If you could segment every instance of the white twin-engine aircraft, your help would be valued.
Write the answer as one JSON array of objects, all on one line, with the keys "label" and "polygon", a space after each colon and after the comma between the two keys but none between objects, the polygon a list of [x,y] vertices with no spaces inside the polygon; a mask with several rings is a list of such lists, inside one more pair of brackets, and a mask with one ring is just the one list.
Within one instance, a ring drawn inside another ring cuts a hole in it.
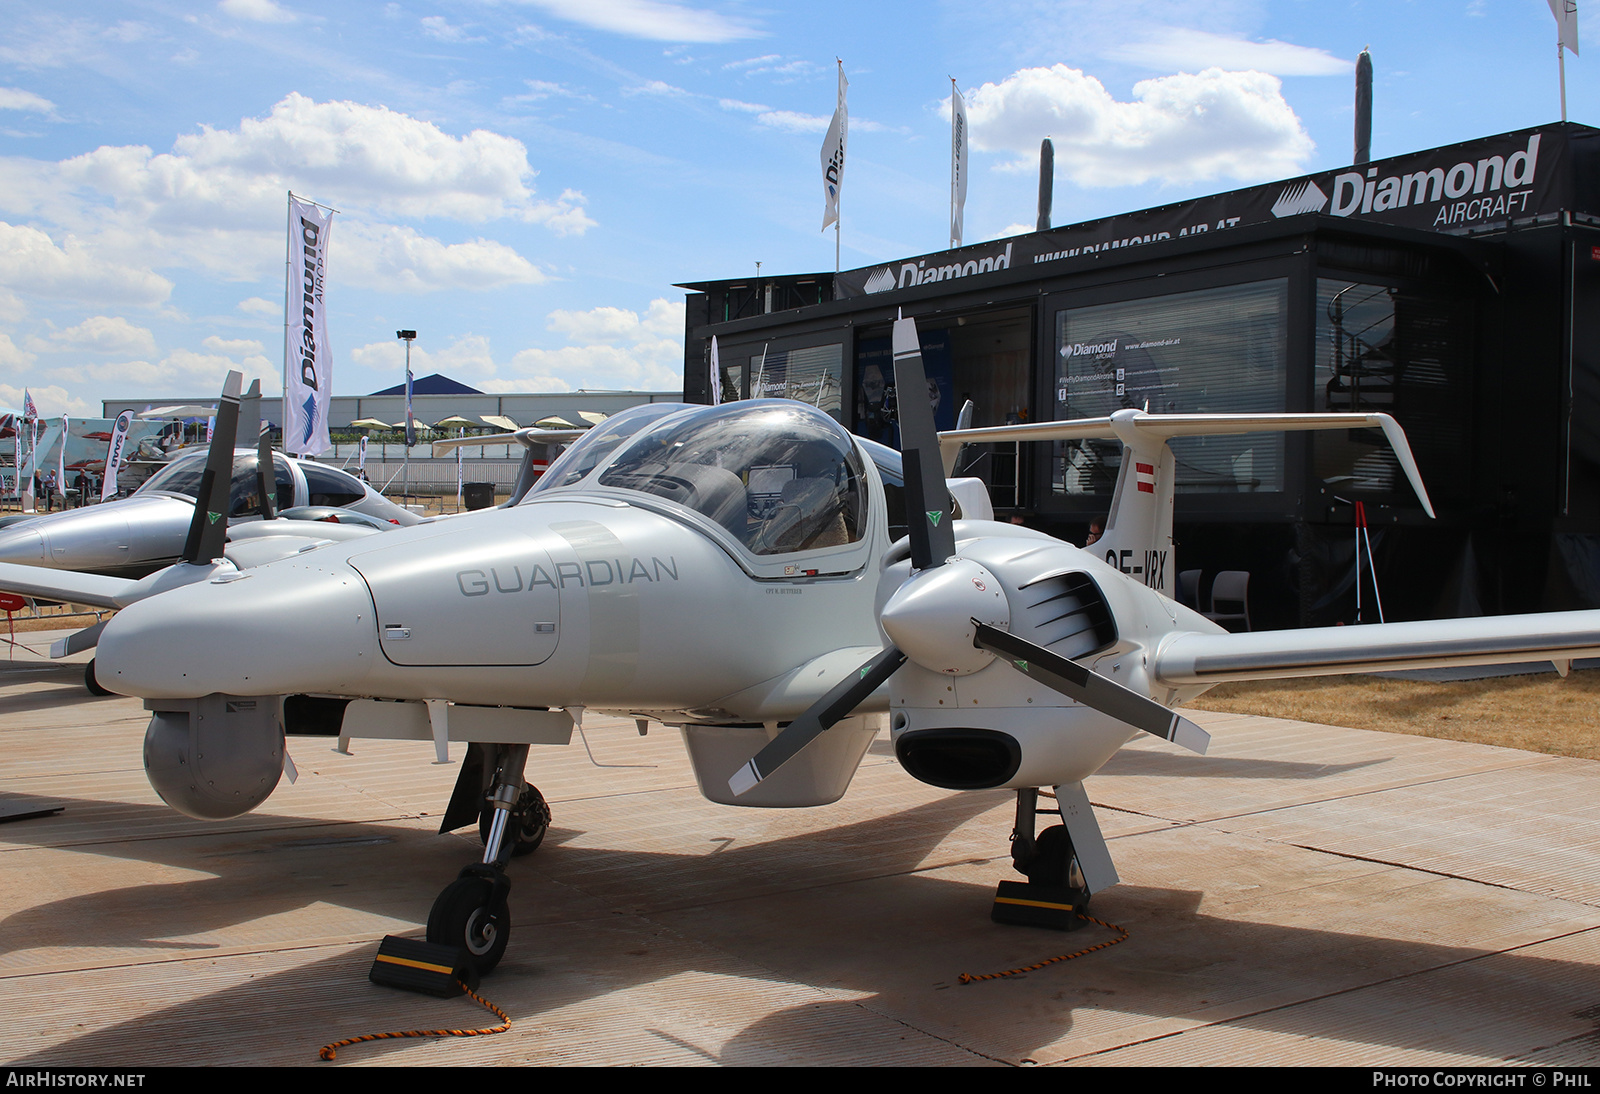
[{"label": "white twin-engine aircraft", "polygon": [[[1383,428],[1425,508],[1429,506],[1403,434],[1386,414],[1155,415],[1126,410],[1103,419],[960,431],[937,437],[926,402],[901,403],[903,455],[854,437],[814,406],[755,399],[719,406],[645,405],[617,415],[581,437],[515,505],[307,551],[248,569],[230,570],[124,607],[99,638],[99,682],[153,711],[143,753],[150,782],[171,806],[194,817],[234,817],[262,803],[286,766],[285,735],[431,739],[441,761],[454,741],[469,746],[441,831],[479,822],[485,852],[434,902],[428,939],[466,948],[480,972],[494,967],[509,939],[506,864],[542,840],[550,812],[525,775],[532,746],[565,745],[585,709],[680,726],[703,794],[723,804],[799,808],[839,799],[887,713],[895,753],[908,775],[940,788],[1017,790],[1013,860],[1028,877],[1095,892],[1118,881],[1082,783],[1140,730],[1203,752],[1208,735],[1171,709],[1220,681],[1502,661],[1556,661],[1600,654],[1600,611],[1232,635],[1172,598],[1173,436],[1365,426]],[[1012,524],[954,518],[946,476],[965,442],[1092,437],[1119,440],[1125,451],[1104,536],[1090,551]],[[892,336],[899,391],[926,386],[914,322],[899,321]],[[1054,787],[1063,824],[1033,838],[1036,795]]]}]

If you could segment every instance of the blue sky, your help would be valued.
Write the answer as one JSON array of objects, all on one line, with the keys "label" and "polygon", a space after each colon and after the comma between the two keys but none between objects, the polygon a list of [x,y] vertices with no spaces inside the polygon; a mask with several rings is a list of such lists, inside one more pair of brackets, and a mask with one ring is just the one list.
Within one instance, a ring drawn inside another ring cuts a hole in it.
[{"label": "blue sky", "polygon": [[[764,4],[734,0],[472,0],[314,5],[297,0],[53,2],[11,2],[0,52],[0,403],[17,404],[26,385],[46,415],[98,413],[101,398],[207,395],[230,367],[280,386],[286,189],[338,208],[328,259],[335,391],[357,395],[399,382],[403,353],[392,332],[416,328],[414,365],[493,391],[678,387],[684,281],[832,269],[833,233],[823,233],[819,148],[834,102],[836,56],[849,76],[850,143],[841,208],[845,269],[938,249],[947,241],[950,76],[967,93],[974,146],[966,218],[968,243],[1032,228],[1039,138],[1056,140],[1055,223],[1067,223],[1343,164],[1351,159],[1353,58],[1370,45],[1376,67],[1373,154],[1379,157],[1557,120],[1556,23],[1545,0],[1057,0]],[[1568,55],[1569,117],[1596,124],[1600,69]]]}]

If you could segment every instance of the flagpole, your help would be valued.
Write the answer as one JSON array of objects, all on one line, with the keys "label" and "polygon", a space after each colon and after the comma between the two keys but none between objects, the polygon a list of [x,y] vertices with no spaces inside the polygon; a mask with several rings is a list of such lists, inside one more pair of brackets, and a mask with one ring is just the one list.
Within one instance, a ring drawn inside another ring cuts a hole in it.
[{"label": "flagpole", "polygon": [[1564,43],[1558,33],[1557,48],[1560,86],[1561,118],[1563,122],[1567,122],[1567,107],[1565,83],[1564,56]]}]

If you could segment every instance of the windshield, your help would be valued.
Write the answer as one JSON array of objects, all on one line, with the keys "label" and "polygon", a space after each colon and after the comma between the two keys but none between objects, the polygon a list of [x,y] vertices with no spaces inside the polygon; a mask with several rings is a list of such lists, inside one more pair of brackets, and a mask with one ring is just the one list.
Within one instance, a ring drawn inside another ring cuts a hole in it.
[{"label": "windshield", "polygon": [[661,403],[636,406],[613,415],[602,425],[592,429],[569,447],[546,471],[529,491],[530,497],[541,491],[572,485],[585,477],[614,452],[622,442],[632,437],[641,429],[668,414],[684,410],[685,404]]},{"label": "windshield", "polygon": [[838,546],[860,540],[866,528],[862,462],[852,438],[827,415],[805,404],[773,400],[746,400],[720,407],[709,407],[655,426],[627,447],[599,476],[599,485],[639,491],[667,499],[699,512],[725,528],[755,555],[770,555]]}]

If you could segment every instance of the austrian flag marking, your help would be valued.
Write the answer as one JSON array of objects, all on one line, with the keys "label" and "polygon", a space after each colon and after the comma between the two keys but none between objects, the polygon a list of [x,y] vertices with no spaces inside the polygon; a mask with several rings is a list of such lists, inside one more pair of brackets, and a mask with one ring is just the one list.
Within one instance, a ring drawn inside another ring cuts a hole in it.
[{"label": "austrian flag marking", "polygon": [[1139,462],[1135,463],[1137,489],[1142,492],[1154,493],[1155,481],[1154,467],[1150,464]]}]

